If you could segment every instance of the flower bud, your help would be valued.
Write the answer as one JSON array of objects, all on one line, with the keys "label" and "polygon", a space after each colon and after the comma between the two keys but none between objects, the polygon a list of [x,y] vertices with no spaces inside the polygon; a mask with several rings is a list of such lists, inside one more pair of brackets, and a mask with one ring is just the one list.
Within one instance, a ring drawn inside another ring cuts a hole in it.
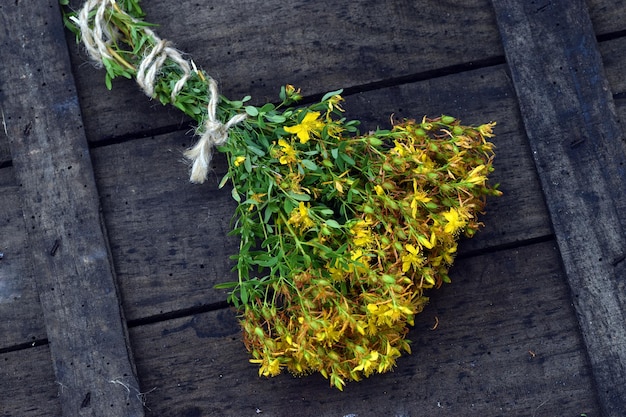
[{"label": "flower bud", "polygon": [[450,116],[445,116],[445,115],[441,117],[441,121],[442,123],[450,125],[451,124],[456,120],[454,117]]}]

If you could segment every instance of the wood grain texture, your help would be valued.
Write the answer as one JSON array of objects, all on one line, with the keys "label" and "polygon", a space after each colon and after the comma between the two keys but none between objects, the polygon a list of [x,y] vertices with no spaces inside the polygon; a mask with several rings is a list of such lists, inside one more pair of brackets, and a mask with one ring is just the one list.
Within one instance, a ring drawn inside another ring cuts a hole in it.
[{"label": "wood grain texture", "polygon": [[0,71],[3,88],[2,108],[6,118],[7,135],[13,160],[16,181],[19,186],[28,240],[30,275],[35,277],[44,314],[56,381],[67,389],[57,389],[64,417],[80,416],[143,415],[143,407],[140,400],[118,383],[137,386],[133,364],[127,347],[125,326],[121,314],[106,242],[100,221],[98,197],[71,72],[57,0],[49,0],[35,3],[19,2],[4,3],[0,11],[0,24],[16,41],[3,50],[4,61]]},{"label": "wood grain texture", "polygon": [[27,242],[27,231],[21,207],[20,188],[12,184],[14,180],[11,168],[0,169],[0,319],[0,349],[21,345],[46,338],[46,334],[42,310],[39,301],[39,296],[36,288],[32,269],[30,265],[30,249]]},{"label": "wood grain texture", "polygon": [[33,416],[62,417],[61,405],[58,395],[59,389],[66,389],[55,382],[55,376],[53,372],[49,346],[41,346],[22,350],[0,354],[0,386],[2,394],[0,401],[0,414],[4,417],[29,417]]},{"label": "wood grain texture", "polygon": [[[180,161],[182,152],[192,138],[174,133],[95,148],[93,152],[94,167],[126,315],[130,321],[183,309],[223,301],[226,293],[212,289],[215,284],[235,279],[230,270],[232,264],[228,257],[237,252],[238,238],[227,237],[235,207],[229,189],[217,190],[217,184],[227,169],[223,155],[216,155],[213,177],[201,186],[188,184],[187,167]],[[504,65],[360,94],[346,99],[346,114],[356,116],[364,122],[363,130],[389,125],[388,115],[421,117],[426,110],[437,116],[443,112],[462,115],[467,123],[477,124],[497,119],[497,154],[493,182],[501,184],[505,196],[489,199],[486,214],[480,218],[487,224],[473,239],[465,240],[460,245],[460,254],[546,237],[552,233],[530,153],[521,131],[522,127],[513,93]]]},{"label": "wood grain texture", "polygon": [[[467,0],[460,3],[452,0],[420,2],[409,1],[341,0],[329,4],[324,2],[271,0],[260,2],[254,0],[210,2],[178,1],[174,10],[170,1],[154,0],[142,4],[147,14],[146,20],[160,24],[157,30],[160,36],[172,41],[219,82],[222,92],[232,100],[251,94],[254,102],[278,101],[279,86],[289,83],[301,87],[306,94],[313,94],[452,67],[461,64],[475,63],[503,55],[492,11],[487,0]],[[121,80],[113,86],[114,96],[104,88],[104,73],[85,64],[86,59],[70,35],[70,49],[73,53],[73,67],[76,77],[89,140],[93,141],[180,123],[180,114],[147,99],[131,81]],[[471,38],[472,42],[461,41]]]},{"label": "wood grain texture", "polygon": [[610,84],[611,90],[614,95],[626,95],[626,36],[599,43],[599,47],[606,73],[606,76]]},{"label": "wood grain texture", "polygon": [[182,152],[190,143],[190,138],[180,133],[144,139],[93,149],[95,173],[102,199],[103,214],[109,235],[111,249],[127,318],[132,320],[225,300],[226,292],[213,289],[215,283],[230,281],[236,278],[230,271],[234,265],[228,257],[238,251],[239,239],[227,236],[231,228],[231,219],[236,207],[229,188],[218,190],[217,184],[227,168],[223,154],[213,160],[217,165],[213,175],[203,186],[189,183],[187,166],[182,162]]},{"label": "wood grain texture", "polygon": [[[343,416],[351,414],[365,417],[433,415],[528,416],[599,416],[591,374],[570,302],[568,287],[559,266],[559,252],[551,242],[460,260],[452,275],[452,284],[432,293],[431,302],[416,319],[416,327],[410,332],[413,354],[401,357],[394,372],[378,374],[358,383],[350,383],[342,393],[328,386],[328,381],[317,375],[295,378],[288,374],[269,379],[258,377],[256,366],[249,363],[232,311],[223,310],[130,329],[144,389],[155,389],[147,397],[150,416],[255,416],[258,408],[266,416]],[[436,331],[432,329],[438,319]]]},{"label": "wood grain texture", "polygon": [[623,138],[585,4],[579,0],[555,1],[545,5],[509,0],[493,0],[512,77],[517,93],[528,136],[542,184],[593,369],[603,410],[606,416],[621,416],[626,408],[626,321],[625,255],[626,245],[626,155]]},{"label": "wood grain texture", "polygon": [[604,35],[623,31],[626,29],[626,25],[624,21],[624,16],[626,16],[626,1],[622,0],[587,0],[586,2],[596,35]]}]

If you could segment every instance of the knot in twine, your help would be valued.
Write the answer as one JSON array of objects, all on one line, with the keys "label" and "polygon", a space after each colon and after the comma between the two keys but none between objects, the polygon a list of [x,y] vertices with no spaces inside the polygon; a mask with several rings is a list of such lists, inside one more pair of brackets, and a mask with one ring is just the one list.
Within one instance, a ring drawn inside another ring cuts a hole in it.
[{"label": "knot in twine", "polygon": [[[115,60],[109,45],[119,37],[119,31],[110,25],[105,13],[108,7],[119,13],[123,13],[134,22],[141,22],[114,5],[116,0],[87,0],[76,17],[71,18],[80,30],[82,41],[89,55],[98,67],[102,67],[104,59]],[[234,116],[224,124],[217,119],[216,115],[219,98],[217,84],[212,78],[207,77],[210,96],[207,108],[207,112],[200,138],[196,144],[184,153],[191,163],[190,181],[194,183],[202,183],[206,181],[213,152],[213,147],[225,144],[228,139],[228,132],[231,127],[246,119],[246,114],[239,114]],[[152,30],[142,27],[145,34],[152,38],[152,47],[148,48],[137,69],[136,81],[146,95],[153,99],[155,95],[155,81],[167,59],[177,64],[183,74],[175,84],[169,98],[173,103],[192,74],[192,70],[199,74],[194,63],[183,58],[181,52],[171,46],[170,42],[162,39]]]},{"label": "knot in twine", "polygon": [[202,183],[206,180],[209,169],[209,165],[211,161],[214,147],[222,145],[226,143],[228,139],[228,132],[231,127],[241,122],[247,117],[246,114],[238,114],[234,116],[224,124],[217,120],[216,116],[217,106],[219,99],[217,84],[212,78],[208,78],[208,83],[210,94],[210,99],[207,108],[207,115],[203,127],[203,131],[199,140],[193,147],[187,150],[184,154],[192,163],[190,181],[194,183]]}]

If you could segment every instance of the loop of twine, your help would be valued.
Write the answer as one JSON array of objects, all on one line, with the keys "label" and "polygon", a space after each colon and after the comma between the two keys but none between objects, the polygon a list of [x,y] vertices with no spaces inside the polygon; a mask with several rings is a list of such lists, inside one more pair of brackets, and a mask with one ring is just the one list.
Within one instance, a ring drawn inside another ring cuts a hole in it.
[{"label": "loop of twine", "polygon": [[246,118],[246,114],[238,114],[234,116],[224,124],[217,120],[216,116],[217,106],[219,99],[217,84],[211,77],[208,81],[210,95],[210,99],[207,108],[207,116],[203,126],[204,130],[198,142],[191,148],[187,150],[184,154],[190,161],[193,161],[191,170],[190,181],[197,183],[201,183],[206,180],[211,160],[214,147],[225,144],[228,139],[228,132],[231,127],[241,122]]},{"label": "loop of twine", "polygon": [[[207,107],[207,116],[200,131],[200,138],[196,144],[185,152],[184,156],[191,161],[190,181],[194,183],[202,183],[206,181],[214,147],[225,144],[228,139],[228,132],[231,127],[246,119],[246,114],[239,114],[232,117],[224,124],[217,119],[217,107],[219,100],[219,94],[216,81],[207,76],[210,97]],[[103,67],[103,59],[114,59],[109,49],[111,42],[115,40],[118,35],[108,23],[105,14],[108,7],[113,8],[116,0],[86,0],[77,17],[71,18],[80,30],[83,44],[92,59],[98,67]],[[183,58],[181,53],[171,45],[171,43],[158,37],[155,32],[147,28],[143,28],[144,32],[152,38],[154,46],[143,57],[137,69],[136,81],[143,91],[151,98],[155,96],[154,85],[162,67],[168,59],[177,64],[182,72],[181,76],[174,86],[169,99],[173,102],[193,73],[191,67],[197,72],[194,63]],[[140,22],[131,16],[127,15],[134,22]],[[92,13],[94,18],[89,19]]]}]

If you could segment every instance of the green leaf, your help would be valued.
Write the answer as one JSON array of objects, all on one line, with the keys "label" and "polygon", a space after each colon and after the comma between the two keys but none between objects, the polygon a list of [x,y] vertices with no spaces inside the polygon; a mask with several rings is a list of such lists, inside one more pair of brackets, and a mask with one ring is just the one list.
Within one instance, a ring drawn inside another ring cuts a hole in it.
[{"label": "green leaf", "polygon": [[105,85],[106,87],[109,91],[112,90],[112,81],[111,77],[108,72],[105,75]]},{"label": "green leaf", "polygon": [[332,219],[329,219],[325,222],[327,226],[331,228],[340,229],[341,227],[341,225],[336,221]]},{"label": "green leaf", "polygon": [[311,171],[315,171],[318,170],[318,166],[312,161],[308,159],[306,159],[301,161],[302,165],[307,169]]},{"label": "green leaf", "polygon": [[241,203],[241,198],[236,188],[233,188],[231,192],[232,197],[236,202]]},{"label": "green leaf", "polygon": [[346,162],[348,165],[355,166],[356,164],[355,160],[353,158],[346,154],[340,154],[342,160]]},{"label": "green leaf", "polygon": [[237,287],[239,284],[240,283],[236,281],[233,281],[229,282],[225,282],[217,284],[213,287],[216,289],[229,289]]},{"label": "green leaf", "polygon": [[254,261],[254,263],[262,267],[271,267],[277,264],[278,263],[278,259],[277,257],[273,257],[267,254],[265,254]]},{"label": "green leaf", "polygon": [[311,199],[311,197],[307,194],[296,193],[292,191],[288,191],[287,194],[292,198],[297,201],[304,201],[302,202],[310,201]]},{"label": "green leaf", "polygon": [[339,89],[331,92],[326,93],[321,100],[323,102],[327,100],[336,95],[340,95],[343,91],[343,89]]},{"label": "green leaf", "polygon": [[258,116],[259,112],[259,110],[257,107],[251,106],[246,106],[245,109],[246,112],[249,116],[254,117]]},{"label": "green leaf", "polygon": [[261,157],[265,156],[265,152],[259,148],[250,144],[248,144],[247,148],[253,153]]},{"label": "green leaf", "polygon": [[267,103],[261,107],[260,112],[263,113],[268,113],[276,108],[275,107],[272,103]]},{"label": "green leaf", "polygon": [[265,117],[267,120],[273,123],[284,123],[287,119],[283,115],[273,114],[266,114]]},{"label": "green leaf", "polygon": [[230,174],[228,171],[221,180],[218,187],[220,189],[224,187],[227,182],[230,178]]},{"label": "green leaf", "polygon": [[244,162],[244,167],[248,173],[251,173],[252,171],[252,163],[250,159],[251,158],[246,158]]},{"label": "green leaf", "polygon": [[246,289],[246,285],[242,285],[240,289],[240,295],[241,301],[245,304],[247,304],[248,300],[248,293]]}]

